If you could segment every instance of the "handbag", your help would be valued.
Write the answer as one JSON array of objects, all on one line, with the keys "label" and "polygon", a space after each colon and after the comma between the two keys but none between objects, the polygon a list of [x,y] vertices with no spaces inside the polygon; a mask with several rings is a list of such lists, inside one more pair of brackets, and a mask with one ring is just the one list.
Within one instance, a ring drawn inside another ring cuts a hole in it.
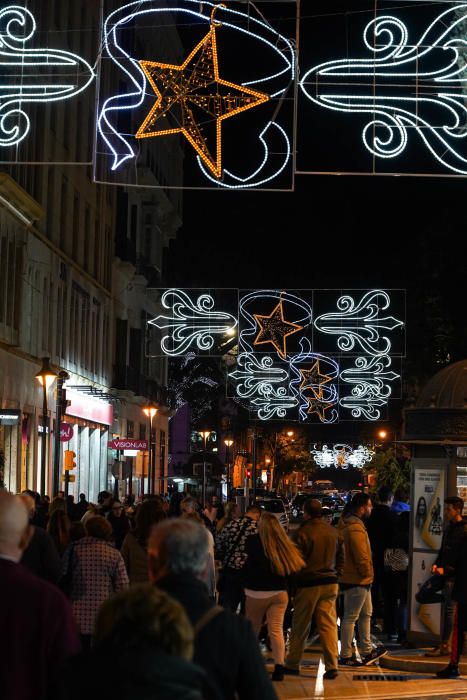
[{"label": "handbag", "polygon": [[445,576],[437,574],[434,574],[423,584],[415,595],[416,601],[421,604],[433,604],[445,602],[445,597],[442,591],[443,591],[445,584]]},{"label": "handbag", "polygon": [[408,571],[409,559],[407,552],[400,548],[386,548],[384,551],[384,566],[385,570],[396,573]]},{"label": "handbag", "polygon": [[71,543],[68,549],[68,554],[66,562],[66,568],[64,572],[59,580],[58,585],[64,594],[69,598],[71,598],[72,589],[73,585],[73,566],[72,566],[74,550],[74,543]]}]

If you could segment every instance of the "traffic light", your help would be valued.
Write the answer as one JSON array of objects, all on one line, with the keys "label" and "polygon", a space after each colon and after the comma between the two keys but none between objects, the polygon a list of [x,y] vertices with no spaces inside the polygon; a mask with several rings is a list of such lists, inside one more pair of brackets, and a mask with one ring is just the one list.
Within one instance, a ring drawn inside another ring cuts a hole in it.
[{"label": "traffic light", "polygon": [[252,470],[248,469],[245,471],[245,475],[247,479],[250,479],[251,477],[251,471]]},{"label": "traffic light", "polygon": [[64,471],[68,471],[72,470],[76,468],[76,462],[74,461],[76,457],[76,453],[73,451],[69,450],[65,450],[64,455]]}]

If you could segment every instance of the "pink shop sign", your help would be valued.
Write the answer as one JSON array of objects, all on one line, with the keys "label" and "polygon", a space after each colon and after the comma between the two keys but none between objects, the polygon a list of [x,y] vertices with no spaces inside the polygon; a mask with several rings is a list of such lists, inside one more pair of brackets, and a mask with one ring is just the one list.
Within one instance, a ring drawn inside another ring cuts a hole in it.
[{"label": "pink shop sign", "polygon": [[113,418],[113,409],[112,405],[100,400],[91,398],[83,394],[67,390],[67,398],[71,403],[66,410],[66,414],[86,420],[112,426]]},{"label": "pink shop sign", "polygon": [[148,441],[144,439],[121,438],[117,438],[109,441],[108,444],[109,448],[113,449],[122,450],[141,450],[145,451],[148,450]]},{"label": "pink shop sign", "polygon": [[73,436],[73,427],[71,424],[64,422],[63,421],[60,425],[60,441],[63,442],[68,442]]}]

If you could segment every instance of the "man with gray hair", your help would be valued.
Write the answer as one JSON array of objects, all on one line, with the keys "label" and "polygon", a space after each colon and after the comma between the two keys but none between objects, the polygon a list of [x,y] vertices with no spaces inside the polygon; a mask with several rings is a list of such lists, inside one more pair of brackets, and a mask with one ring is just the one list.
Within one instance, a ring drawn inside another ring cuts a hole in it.
[{"label": "man with gray hair", "polygon": [[35,576],[19,563],[31,535],[28,523],[28,513],[24,504],[20,499],[0,490],[0,585],[3,603],[0,609],[0,697],[4,700],[51,700],[56,697],[60,666],[65,659],[79,651],[80,645],[69,602],[55,586]]},{"label": "man with gray hair", "polygon": [[260,698],[264,700],[276,700],[276,695],[262,659],[257,640],[250,623],[243,617],[215,605],[208,595],[208,591],[204,582],[209,565],[209,547],[208,532],[203,525],[188,519],[172,519],[160,522],[154,529],[148,546],[150,577],[155,584],[174,598],[183,606],[194,628],[195,640],[193,661],[206,670],[217,691],[218,697],[226,700]]}]

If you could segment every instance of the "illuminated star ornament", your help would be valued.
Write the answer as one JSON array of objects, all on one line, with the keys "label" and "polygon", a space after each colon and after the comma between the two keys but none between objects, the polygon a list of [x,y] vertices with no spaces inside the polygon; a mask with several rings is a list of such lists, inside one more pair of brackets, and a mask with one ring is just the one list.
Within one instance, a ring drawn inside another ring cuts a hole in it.
[{"label": "illuminated star ornament", "polygon": [[[203,161],[216,178],[222,178],[222,121],[269,101],[269,96],[261,92],[221,79],[219,75],[216,28],[220,24],[213,21],[214,9],[211,18],[212,23],[209,32],[197,45],[181,65],[175,65],[143,60],[139,62],[157,98],[155,103],[136,134],[136,138],[140,139],[181,133],[185,136]],[[215,143],[211,144],[203,133],[203,125],[215,122],[215,135],[209,139]],[[160,121],[167,116],[173,118],[178,126],[174,128],[164,128],[164,123]]]},{"label": "illuminated star ornament", "polygon": [[302,377],[302,381],[300,385],[300,390],[311,389],[317,399],[323,399],[323,394],[322,385],[329,383],[331,381],[332,377],[328,375],[320,373],[320,369],[319,360],[316,360],[312,367],[308,370],[304,369],[299,370]]},{"label": "illuminated star ornament", "polygon": [[327,422],[325,411],[331,408],[334,404],[330,403],[326,403],[312,397],[308,397],[308,402],[309,406],[307,412],[309,414],[317,414],[321,422]]},{"label": "illuminated star ornament", "polygon": [[271,343],[275,348],[281,358],[285,359],[287,354],[286,347],[286,338],[290,335],[304,329],[303,326],[285,320],[283,310],[282,299],[273,310],[270,315],[262,315],[254,314],[254,317],[260,329],[260,330],[254,342],[254,346],[267,343]]}]

